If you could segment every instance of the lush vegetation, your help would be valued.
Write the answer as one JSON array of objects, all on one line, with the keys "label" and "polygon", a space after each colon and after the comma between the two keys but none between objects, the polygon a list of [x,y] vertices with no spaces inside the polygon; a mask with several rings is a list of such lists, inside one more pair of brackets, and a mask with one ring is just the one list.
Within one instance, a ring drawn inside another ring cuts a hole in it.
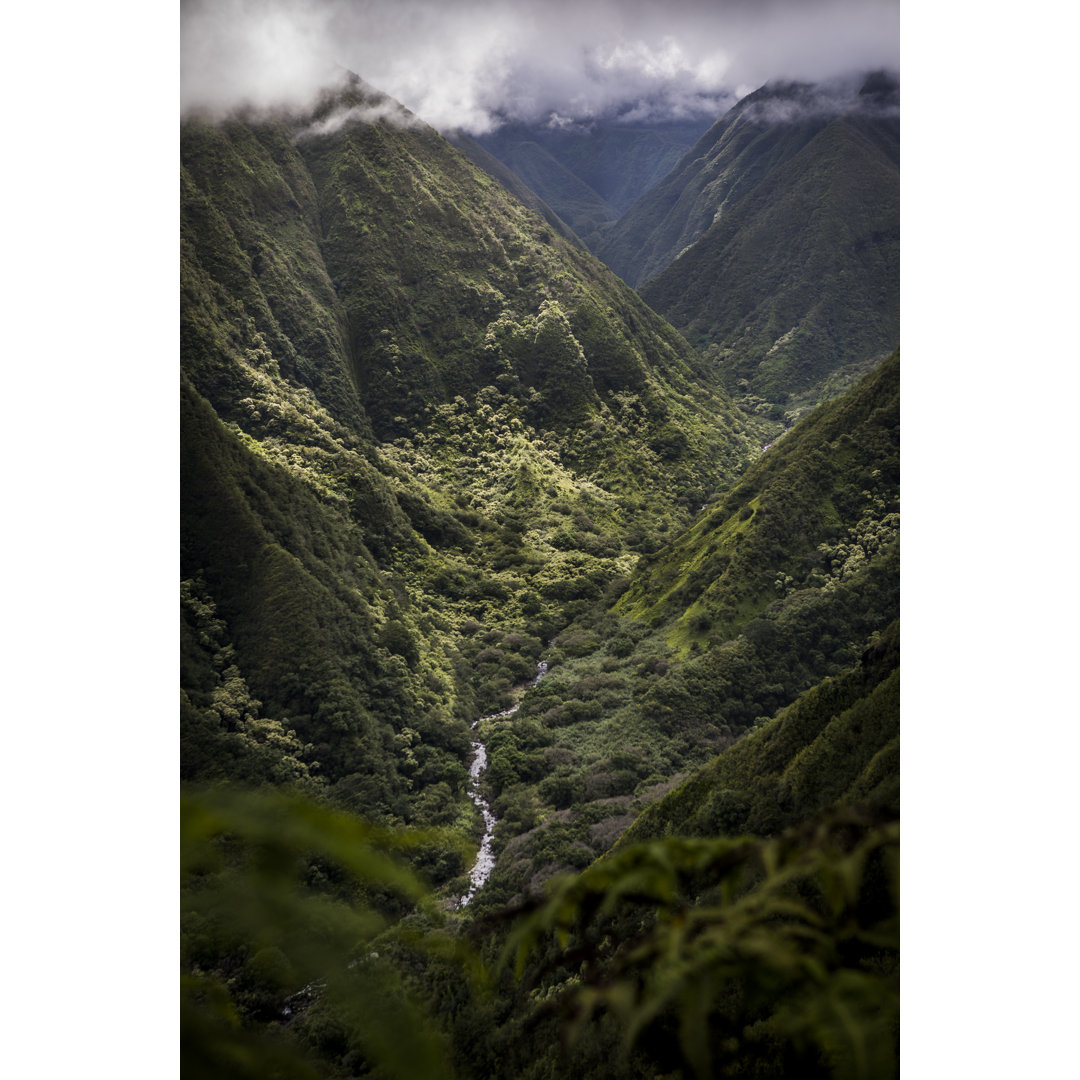
[{"label": "lush vegetation", "polygon": [[797,396],[816,390],[838,367],[888,352],[899,340],[899,163],[878,142],[877,123],[854,116],[836,119],[715,222],[689,250],[641,290],[643,296],[686,334],[723,371],[726,384],[741,396],[755,395],[785,405],[785,394]]},{"label": "lush vegetation", "polygon": [[[332,136],[305,134],[316,121],[185,125],[182,135],[183,536],[185,768],[190,779],[255,777],[251,759],[279,748],[283,761],[264,776],[296,775],[334,789],[335,797],[389,822],[474,821],[463,791],[468,722],[508,702],[508,692],[530,675],[539,648],[689,517],[691,508],[739,472],[750,445],[724,393],[696,372],[694,354],[679,337],[591,257],[563,241],[434,133],[402,114],[393,122],[351,124]],[[374,100],[359,84],[321,109],[323,119]]]},{"label": "lush vegetation", "polygon": [[896,1075],[898,1004],[898,829],[868,812],[839,811],[769,840],[676,838],[626,846],[578,876],[560,880],[545,901],[496,922],[466,924],[441,912],[411,870],[394,854],[432,837],[384,832],[297,798],[205,792],[188,795],[184,814],[181,1037],[187,1068],[210,1077],[480,1076],[497,1077],[729,1075],[882,1078]]},{"label": "lush vegetation", "polygon": [[613,603],[604,597],[553,640],[548,677],[525,695],[514,718],[495,718],[480,725],[489,749],[488,785],[499,822],[495,837],[500,859],[479,906],[509,902],[517,894],[536,890],[552,872],[588,866],[648,804],[672,786],[673,778],[697,767],[816,685],[849,669],[898,616],[898,485],[899,357],[893,357],[850,393],[810,416],[754,464],[736,487],[700,514],[696,523],[655,554],[643,557]]},{"label": "lush vegetation", "polygon": [[898,84],[880,73],[851,88],[774,83],[744,98],[710,130],[663,181],[645,195],[613,225],[597,252],[685,335],[718,371],[743,411],[774,431],[850,386],[899,342],[899,155]]},{"label": "lush vegetation", "polygon": [[[399,106],[355,80],[309,115],[187,121],[181,131],[182,532],[181,536],[182,960],[184,1064],[201,1076],[663,1077],[684,1075],[884,1077],[895,1071],[898,640],[899,355],[890,358],[759,455],[754,421],[732,403],[713,367],[607,268]],[[466,909],[458,909],[484,825],[466,790],[472,739],[487,746],[482,790],[496,817],[494,874]]]}]

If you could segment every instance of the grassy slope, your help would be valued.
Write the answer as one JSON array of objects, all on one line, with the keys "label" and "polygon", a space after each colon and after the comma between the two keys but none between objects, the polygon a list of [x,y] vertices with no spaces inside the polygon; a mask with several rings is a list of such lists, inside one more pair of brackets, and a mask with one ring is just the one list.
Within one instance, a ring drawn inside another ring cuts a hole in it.
[{"label": "grassy slope", "polygon": [[[821,408],[757,460],[738,485],[663,552],[644,563],[616,607],[621,614],[655,623],[670,622],[674,636],[688,644],[708,633],[727,638],[770,603],[803,587],[819,586],[847,548],[823,552],[819,545],[833,545],[852,531],[882,529],[879,547],[895,534],[899,479],[899,356],[895,355],[844,397]],[[695,636],[693,623],[702,616],[708,621]]]},{"label": "grassy slope", "polygon": [[814,389],[840,365],[890,351],[899,339],[899,168],[875,142],[868,124],[856,117],[835,119],[796,154],[776,169],[666,270],[642,289],[643,296],[677,325],[720,366],[728,387],[774,400]]},{"label": "grassy slope", "polygon": [[609,230],[597,252],[625,280],[637,288],[652,279],[706,232],[718,216],[728,211],[778,164],[797,153],[823,125],[820,120],[796,125],[770,125],[744,116],[755,102],[768,99],[775,91],[764,88],[746,97],[721,118],[692,146],[670,172],[622,215],[617,224]]},{"label": "grassy slope", "polygon": [[899,88],[886,76],[868,80],[858,95],[838,104],[829,89],[795,84],[767,85],[744,99],[717,122],[670,173],[609,228],[597,253],[682,331],[716,369],[742,409],[766,435],[850,387],[899,342],[899,123],[894,112]]},{"label": "grassy slope", "polygon": [[770,721],[753,731],[664,797],[648,807],[620,839],[620,844],[676,835],[690,836],[772,834],[838,804],[866,803],[886,814],[899,814],[899,624],[892,623],[878,636],[856,665],[812,687]]},{"label": "grassy slope", "polygon": [[591,237],[618,217],[618,210],[606,199],[547,148],[526,134],[516,140],[494,142],[486,139],[482,144],[508,168],[533,190],[539,193],[546,203],[582,237]]},{"label": "grassy slope", "polygon": [[461,131],[445,132],[446,139],[479,168],[500,183],[523,205],[539,214],[561,235],[569,240],[580,243],[574,232],[543,199],[532,190],[514,171],[488,151],[483,145],[474,138]]},{"label": "grassy slope", "polygon": [[700,767],[725,746],[826,678],[838,676],[857,661],[869,639],[898,617],[898,357],[892,358],[846,395],[814,412],[753,465],[735,488],[663,549],[640,563],[616,602],[585,614],[556,638],[548,678],[526,694],[517,717],[484,723],[490,754],[488,785],[500,823],[496,841],[502,856],[481,907],[508,900],[520,889],[535,888],[552,870],[582,867],[602,852],[643,806],[671,787],[671,777]]}]

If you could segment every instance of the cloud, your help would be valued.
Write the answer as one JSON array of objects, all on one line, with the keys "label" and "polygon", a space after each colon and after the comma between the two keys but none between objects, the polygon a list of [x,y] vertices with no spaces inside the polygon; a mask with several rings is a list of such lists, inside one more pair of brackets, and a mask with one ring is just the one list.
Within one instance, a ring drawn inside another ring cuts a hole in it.
[{"label": "cloud", "polygon": [[374,104],[364,106],[356,105],[337,108],[321,119],[312,123],[297,134],[298,139],[309,137],[331,135],[350,122],[373,123],[384,120],[398,127],[405,128],[414,126],[422,122],[393,99],[387,98]]},{"label": "cloud", "polygon": [[770,83],[761,93],[740,104],[740,114],[748,120],[770,124],[797,122],[815,116],[832,116],[855,113],[884,117],[899,116],[899,85],[888,78],[876,78],[870,83],[862,76],[854,77],[846,75],[827,79],[810,85],[783,81]]},{"label": "cloud", "polygon": [[181,0],[181,110],[203,109],[217,112],[239,107],[270,108],[281,106],[296,107],[308,104],[320,89],[339,78],[330,32],[333,10],[329,4],[244,0],[221,0],[217,2]]},{"label": "cloud", "polygon": [[602,116],[636,119],[715,113],[771,78],[821,79],[858,69],[899,66],[899,0],[542,0],[181,0],[181,97],[184,110],[307,105],[340,67],[351,70],[437,128],[483,133],[507,119],[544,121],[555,115],[576,122]]}]

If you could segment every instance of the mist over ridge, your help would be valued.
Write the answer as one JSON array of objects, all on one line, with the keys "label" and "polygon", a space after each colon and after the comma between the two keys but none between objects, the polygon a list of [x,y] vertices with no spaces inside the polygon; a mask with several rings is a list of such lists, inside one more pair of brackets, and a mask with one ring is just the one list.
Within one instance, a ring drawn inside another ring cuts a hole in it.
[{"label": "mist over ridge", "polygon": [[712,4],[691,0],[656,5],[637,0],[522,0],[507,4],[466,0],[268,0],[188,0],[181,5],[181,111],[224,112],[237,107],[305,107],[347,68],[436,128],[484,135],[507,121],[564,125],[602,118],[636,122],[718,116],[753,89],[772,79],[824,80],[858,70],[899,69],[899,6],[896,0],[741,0]]}]

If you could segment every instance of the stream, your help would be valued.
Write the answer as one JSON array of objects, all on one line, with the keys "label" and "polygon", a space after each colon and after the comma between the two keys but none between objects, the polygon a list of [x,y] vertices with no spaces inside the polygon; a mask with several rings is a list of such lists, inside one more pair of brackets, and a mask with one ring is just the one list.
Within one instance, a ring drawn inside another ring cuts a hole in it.
[{"label": "stream", "polygon": [[[480,779],[487,766],[487,753],[485,744],[478,739],[472,742],[473,754],[469,769],[468,795],[481,812],[485,828],[479,852],[470,873],[470,888],[458,905],[459,909],[466,907],[481,887],[486,883],[494,868],[495,859],[492,849],[494,830],[497,821],[487,801],[480,792]],[[519,703],[501,712],[478,718],[471,726],[475,731],[481,721],[505,718],[518,712]],[[520,689],[525,690],[539,683],[547,673],[548,664],[542,660],[537,663],[536,676]]]}]

